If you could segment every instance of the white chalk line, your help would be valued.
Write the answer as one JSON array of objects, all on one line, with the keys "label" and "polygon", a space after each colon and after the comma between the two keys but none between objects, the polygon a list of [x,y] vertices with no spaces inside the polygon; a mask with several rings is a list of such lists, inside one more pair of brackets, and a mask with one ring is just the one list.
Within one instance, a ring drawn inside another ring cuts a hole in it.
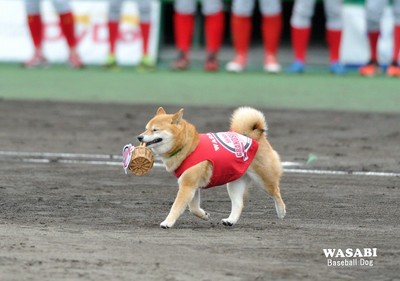
[{"label": "white chalk line", "polygon": [[[121,162],[110,161],[88,160],[84,160],[62,159],[58,159],[56,160],[44,158],[21,158],[20,161],[28,163],[41,163],[46,164],[50,163],[71,164],[78,164],[95,165],[99,165],[118,166],[123,166]],[[163,163],[158,162],[154,162],[153,167],[165,167]],[[289,166],[291,166],[294,164],[289,162]],[[284,162],[283,165],[285,164]]]},{"label": "white chalk line", "polygon": [[[122,156],[118,155],[106,154],[90,154],[68,153],[37,152],[29,152],[7,151],[0,151],[0,156],[11,157],[19,157],[23,162],[38,163],[52,163],[75,164],[82,164],[105,165],[110,165],[115,166],[122,165]],[[284,162],[281,164],[285,167],[296,166],[302,166],[302,163],[294,162]],[[159,167],[164,167],[159,157],[155,157],[156,161],[153,165]],[[100,161],[104,159],[105,160],[118,160],[118,162],[112,161]],[[84,160],[75,160],[77,159],[86,159]]]},{"label": "white chalk line", "polygon": [[[12,158],[8,160],[20,161],[28,163],[39,163],[46,164],[50,163],[71,164],[98,165],[121,166],[122,169],[122,156],[117,155],[97,154],[54,153],[46,152],[28,152],[6,151],[0,151],[0,157],[7,158]],[[305,166],[305,164],[296,162],[282,162],[282,166],[284,167],[284,172],[290,173],[305,174],[334,175],[348,175],[365,176],[388,177],[400,177],[400,173],[388,172],[362,171],[351,171],[329,170],[306,169],[294,168],[287,168],[290,167],[298,167]],[[165,167],[156,157],[156,162],[154,163],[154,167]]]},{"label": "white chalk line", "polygon": [[122,160],[122,156],[118,155],[96,154],[90,154],[68,153],[62,153],[40,152],[29,152],[9,151],[0,151],[0,156],[13,156],[18,157],[16,156],[25,157],[37,157],[46,158],[50,157],[59,158],[79,158],[100,159],[115,159]]},{"label": "white chalk line", "polygon": [[[50,163],[71,164],[75,164],[96,165],[100,165],[115,166],[119,166],[122,168],[123,166],[121,162],[110,161],[106,161],[86,160],[76,160],[64,159],[60,159],[56,161],[49,159],[44,159],[26,158],[22,158],[21,160],[22,162],[31,163],[45,163],[43,164]],[[158,162],[154,162],[153,167],[164,167],[164,165],[163,164]]]},{"label": "white chalk line", "polygon": [[[63,153],[41,152],[29,152],[7,151],[0,151],[0,156],[11,157],[16,157],[25,158],[24,162],[48,163],[53,162],[75,164],[80,164],[84,163],[91,164],[117,165],[121,164],[122,156],[118,155],[106,154],[90,154],[68,153]],[[292,166],[302,166],[302,163],[294,162],[283,162],[283,166],[287,167]],[[65,160],[62,158],[73,159],[90,159],[93,161],[71,161]],[[112,161],[106,161],[92,160],[94,159],[99,159],[116,160],[121,161],[117,163]],[[161,161],[159,157],[155,157],[156,161]],[[161,162],[159,164],[163,166]]]},{"label": "white chalk line", "polygon": [[346,171],[330,170],[326,170],[304,169],[284,169],[285,172],[290,173],[311,174],[332,175],[348,175],[367,176],[388,177],[400,177],[400,173],[386,172],[364,171]]}]

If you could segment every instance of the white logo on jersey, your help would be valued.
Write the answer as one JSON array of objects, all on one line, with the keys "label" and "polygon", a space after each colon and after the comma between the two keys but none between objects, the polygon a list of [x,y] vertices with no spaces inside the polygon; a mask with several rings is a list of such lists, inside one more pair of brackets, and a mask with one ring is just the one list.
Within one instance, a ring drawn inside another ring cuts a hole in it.
[{"label": "white logo on jersey", "polygon": [[242,158],[245,162],[248,158],[247,152],[250,147],[252,143],[252,139],[237,133],[233,132],[220,132],[218,133],[207,133],[208,136],[211,140],[214,146],[216,152],[219,148],[218,143],[222,145],[225,149],[232,153],[234,153],[237,158]]}]

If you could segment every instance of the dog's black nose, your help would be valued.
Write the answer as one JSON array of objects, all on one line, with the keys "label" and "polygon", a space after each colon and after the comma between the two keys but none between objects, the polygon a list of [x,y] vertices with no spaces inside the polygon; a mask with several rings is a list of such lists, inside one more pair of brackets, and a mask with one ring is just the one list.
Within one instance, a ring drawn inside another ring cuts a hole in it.
[{"label": "dog's black nose", "polygon": [[141,135],[140,134],[137,138],[139,142],[143,142],[143,138],[145,138]]}]

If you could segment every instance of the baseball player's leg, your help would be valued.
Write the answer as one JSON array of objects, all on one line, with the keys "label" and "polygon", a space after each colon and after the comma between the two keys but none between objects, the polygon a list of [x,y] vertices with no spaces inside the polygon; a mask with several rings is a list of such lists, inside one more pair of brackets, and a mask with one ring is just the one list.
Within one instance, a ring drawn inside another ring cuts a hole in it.
[{"label": "baseball player's leg", "polygon": [[390,66],[388,67],[387,71],[387,75],[395,77],[400,77],[399,55],[400,49],[400,0],[393,0],[393,9],[394,19],[393,40],[393,47],[392,62]]},{"label": "baseball player's leg", "polygon": [[68,46],[71,48],[75,48],[76,46],[76,40],[74,26],[74,20],[68,0],[52,0],[53,3],[56,10],[59,15],[60,21],[60,26],[65,37],[67,41]]},{"label": "baseball player's leg", "polygon": [[174,4],[175,13],[174,14],[174,26],[175,44],[177,49],[179,53],[177,60],[171,65],[174,70],[186,70],[189,66],[189,52],[191,45],[192,38],[194,27],[194,14],[196,10],[196,4],[195,0],[176,0]]},{"label": "baseball player's leg", "polygon": [[380,33],[380,24],[381,18],[383,14],[384,8],[387,4],[387,0],[366,0],[365,7],[366,14],[367,32],[370,49],[370,59],[368,63],[364,66],[359,69],[359,74],[363,76],[369,76],[367,77],[373,76],[377,73],[378,69],[378,62],[377,58],[378,54],[377,51],[378,41]]},{"label": "baseball player's leg", "polygon": [[47,65],[47,62],[42,53],[43,31],[43,26],[41,17],[40,12],[40,0],[25,0],[24,2],[27,15],[27,21],[30,33],[34,48],[34,53],[31,59],[25,62],[24,62],[23,66],[27,68],[41,67]]},{"label": "baseball player's leg", "polygon": [[116,66],[116,44],[118,40],[119,36],[119,24],[121,11],[123,0],[109,0],[108,13],[108,21],[107,25],[108,29],[108,42],[109,46],[108,55],[105,62],[104,67],[111,67],[111,68]]},{"label": "baseball player's leg", "polygon": [[72,68],[82,68],[83,65],[78,54],[76,50],[77,42],[75,31],[75,26],[74,19],[69,2],[68,0],[52,0],[53,3],[56,10],[59,15],[60,21],[60,26],[63,33],[66,39],[70,52],[69,59],[69,63]]},{"label": "baseball player's leg", "polygon": [[340,48],[342,33],[342,0],[324,0],[324,7],[326,18],[326,38],[328,45],[329,51],[329,55],[330,71],[334,74],[341,75],[345,73],[345,67],[339,62]]},{"label": "baseball player's leg", "polygon": [[217,58],[217,54],[220,49],[222,43],[224,28],[224,19],[223,4],[221,0],[203,0],[202,5],[202,11],[205,17],[205,31],[206,51],[207,53],[204,68],[207,71],[216,71],[219,67]]},{"label": "baseball player's leg", "polygon": [[399,63],[400,43],[400,0],[393,0],[393,4],[394,18],[395,19],[394,26],[394,38],[393,36],[394,41],[393,58],[392,56],[393,62]]},{"label": "baseball player's leg", "polygon": [[251,17],[253,13],[255,2],[255,0],[233,0],[232,4],[231,25],[232,41],[235,53],[234,59],[226,65],[226,70],[233,72],[239,72],[243,71],[246,65],[247,59],[247,55],[251,37],[252,26]]},{"label": "baseball player's leg", "polygon": [[295,0],[292,12],[291,22],[291,34],[292,46],[294,54],[294,63],[289,67],[288,71],[292,73],[301,73],[305,71],[306,54],[311,31],[311,20],[314,13],[315,0]]},{"label": "baseball player's leg", "polygon": [[268,72],[275,73],[280,72],[281,67],[277,59],[277,52],[279,45],[281,36],[282,28],[281,0],[259,0],[262,17],[262,31],[264,47],[265,58],[264,63],[264,70]]},{"label": "baseball player's leg", "polygon": [[151,1],[147,0],[137,0],[138,6],[139,6],[140,20],[140,27],[142,39],[142,57],[141,61],[140,66],[146,68],[153,68],[154,66],[154,62],[148,55],[149,49],[148,51],[149,41],[150,30],[151,24],[150,25],[151,17]]}]

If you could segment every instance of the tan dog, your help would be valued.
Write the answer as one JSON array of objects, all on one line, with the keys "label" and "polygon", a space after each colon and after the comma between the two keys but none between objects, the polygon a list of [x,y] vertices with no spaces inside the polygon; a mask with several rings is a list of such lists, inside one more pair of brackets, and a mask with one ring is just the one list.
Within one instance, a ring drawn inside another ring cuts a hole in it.
[{"label": "tan dog", "polygon": [[[231,119],[231,131],[227,133],[207,134],[213,143],[215,150],[222,150],[220,141],[216,141],[213,136],[231,136],[242,139],[250,143],[258,143],[255,154],[251,160],[243,153],[238,155],[236,150],[236,157],[249,161],[248,166],[241,177],[226,184],[232,205],[230,217],[222,220],[223,225],[232,226],[237,222],[241,214],[243,206],[243,198],[250,180],[263,187],[267,190],[274,200],[278,217],[282,219],[286,215],[285,205],[281,197],[279,184],[282,173],[282,169],[279,156],[270,145],[266,137],[267,126],[264,115],[259,111],[249,107],[242,107],[233,112]],[[145,142],[150,149],[162,159],[167,171],[175,173],[199,145],[200,139],[204,137],[198,133],[195,126],[183,119],[183,108],[174,114],[167,114],[161,106],[155,115],[146,126],[146,131],[137,137],[140,142]],[[163,228],[171,228],[188,205],[191,213],[204,220],[209,220],[209,214],[200,207],[200,189],[208,186],[215,177],[213,173],[216,168],[212,161],[204,160],[188,168],[178,177],[179,191],[167,218],[159,225]],[[237,149],[243,149],[242,143],[238,142]],[[224,168],[224,172],[229,173],[229,168]],[[234,132],[241,134],[237,136]]]}]

